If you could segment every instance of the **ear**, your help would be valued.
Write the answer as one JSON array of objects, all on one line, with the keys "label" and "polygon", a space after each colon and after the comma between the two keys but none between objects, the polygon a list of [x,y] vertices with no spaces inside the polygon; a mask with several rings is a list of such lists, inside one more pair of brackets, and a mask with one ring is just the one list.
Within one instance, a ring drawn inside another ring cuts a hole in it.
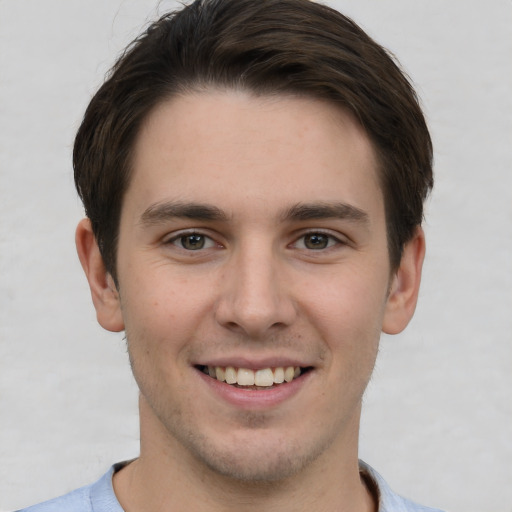
[{"label": "ear", "polygon": [[405,245],[400,264],[398,269],[392,278],[389,295],[387,301],[382,330],[388,334],[396,334],[402,331],[407,325],[413,316],[416,306],[420,286],[422,267],[425,254],[425,237],[422,228],[418,226],[412,239]]},{"label": "ear", "polygon": [[91,292],[93,302],[97,315],[97,319],[101,326],[107,330],[117,332],[124,330],[124,325],[118,291],[111,275],[107,272],[89,219],[83,219],[77,226],[75,239],[78,255],[88,281]]}]

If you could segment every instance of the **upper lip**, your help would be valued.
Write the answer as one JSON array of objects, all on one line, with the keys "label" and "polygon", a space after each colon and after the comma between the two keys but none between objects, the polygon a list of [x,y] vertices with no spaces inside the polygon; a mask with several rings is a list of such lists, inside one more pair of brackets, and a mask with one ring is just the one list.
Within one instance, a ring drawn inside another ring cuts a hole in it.
[{"label": "upper lip", "polygon": [[255,370],[267,368],[298,366],[303,368],[312,366],[312,365],[298,358],[288,357],[271,357],[259,358],[239,356],[228,357],[227,356],[205,359],[194,364],[196,366],[225,367],[229,366],[239,368],[245,368]]}]

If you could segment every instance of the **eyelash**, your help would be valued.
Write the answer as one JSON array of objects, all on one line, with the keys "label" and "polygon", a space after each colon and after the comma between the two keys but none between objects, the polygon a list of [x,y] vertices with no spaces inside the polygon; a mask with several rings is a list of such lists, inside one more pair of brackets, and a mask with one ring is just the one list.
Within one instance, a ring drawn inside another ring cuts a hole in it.
[{"label": "eyelash", "polygon": [[335,236],[331,233],[320,230],[314,230],[301,234],[292,245],[298,245],[299,241],[303,241],[304,246],[306,237],[322,237],[327,239],[327,246],[318,248],[304,247],[300,248],[303,250],[312,251],[322,251],[330,249],[338,245],[346,245],[346,242],[342,241],[339,237]]},{"label": "eyelash", "polygon": [[[183,246],[183,241],[188,238],[189,239],[193,237],[201,238],[204,243],[209,243],[206,241],[210,241],[211,243],[210,247],[206,247],[206,250],[207,249],[219,244],[211,237],[203,233],[195,231],[190,231],[186,232],[182,232],[163,242],[167,245],[174,245],[179,248],[185,251],[190,252],[196,252],[192,249],[188,249]],[[204,249],[205,247],[201,247],[196,251]],[[180,245],[177,244],[181,241]]]},{"label": "eyelash", "polygon": [[[173,245],[187,252],[194,252],[212,248],[216,245],[218,247],[223,247],[210,236],[197,231],[187,231],[178,233],[164,242],[167,245]],[[296,246],[302,241],[303,247],[296,247],[301,250],[310,251],[316,251],[320,252],[330,249],[335,246],[340,245],[346,245],[347,243],[339,238],[330,233],[320,230],[313,230],[301,234],[294,242],[290,244],[291,247]],[[318,247],[314,248],[306,246],[306,238],[311,236],[310,240],[315,237],[326,239],[327,245],[324,247]],[[183,246],[184,241],[192,237],[196,237],[198,239],[198,243],[204,243],[200,247],[195,250]],[[208,247],[204,247],[204,245],[208,245]]]}]

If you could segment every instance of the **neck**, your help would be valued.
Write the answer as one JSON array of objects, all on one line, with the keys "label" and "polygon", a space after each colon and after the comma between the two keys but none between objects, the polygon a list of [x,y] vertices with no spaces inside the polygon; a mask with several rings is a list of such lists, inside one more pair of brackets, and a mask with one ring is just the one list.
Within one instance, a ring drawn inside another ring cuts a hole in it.
[{"label": "neck", "polygon": [[[209,468],[166,432],[158,421],[145,421],[148,416],[141,413],[141,454],[139,458],[127,466],[114,476],[114,490],[125,512],[169,512],[185,510],[193,510],[199,512],[224,512],[235,510],[239,512],[250,512],[264,510],[268,512],[295,512],[315,510],[338,512],[373,512],[377,510],[371,495],[359,474],[357,451],[358,424],[354,426],[356,442],[346,442],[327,450],[304,469],[282,480],[264,481],[246,481],[225,476]],[[141,403],[141,409],[148,406]]]}]

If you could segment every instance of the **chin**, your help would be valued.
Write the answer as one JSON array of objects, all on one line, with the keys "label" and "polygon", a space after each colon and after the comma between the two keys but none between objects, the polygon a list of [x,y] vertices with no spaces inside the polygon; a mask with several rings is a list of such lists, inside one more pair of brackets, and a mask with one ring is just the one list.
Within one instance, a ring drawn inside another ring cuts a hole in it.
[{"label": "chin", "polygon": [[308,445],[296,442],[288,438],[267,436],[253,432],[245,436],[234,436],[224,444],[219,446],[204,438],[200,439],[189,439],[188,449],[200,463],[214,473],[223,477],[245,483],[269,483],[283,481],[295,475],[308,466],[319,457],[329,443],[324,441]]},{"label": "chin", "polygon": [[242,459],[238,457],[224,456],[205,457],[203,452],[203,463],[212,471],[229,479],[247,483],[268,482],[276,482],[288,479],[293,476],[309,464],[311,457],[294,455],[292,456],[288,453],[282,453],[276,454],[275,452],[269,457],[263,458],[261,453],[255,454],[253,457],[249,456]]}]

